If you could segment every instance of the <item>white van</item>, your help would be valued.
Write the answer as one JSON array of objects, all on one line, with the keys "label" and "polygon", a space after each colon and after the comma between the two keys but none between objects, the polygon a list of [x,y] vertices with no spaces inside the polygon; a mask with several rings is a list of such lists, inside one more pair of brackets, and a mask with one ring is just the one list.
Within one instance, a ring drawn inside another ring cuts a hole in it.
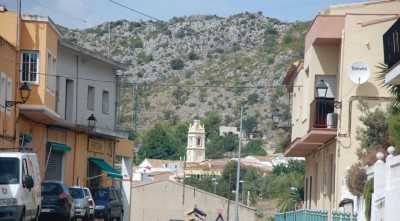
[{"label": "white van", "polygon": [[37,221],[40,215],[41,203],[41,188],[40,171],[37,157],[35,153],[19,152],[0,152],[0,219],[23,221],[33,220]]}]

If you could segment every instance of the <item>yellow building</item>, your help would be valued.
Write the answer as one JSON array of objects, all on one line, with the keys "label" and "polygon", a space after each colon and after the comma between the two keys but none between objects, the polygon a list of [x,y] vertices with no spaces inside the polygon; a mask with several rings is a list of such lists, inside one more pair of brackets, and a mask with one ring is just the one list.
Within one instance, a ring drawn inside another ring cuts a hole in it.
[{"label": "yellow building", "polygon": [[[384,61],[382,40],[382,36],[397,19],[400,1],[377,1],[368,3],[360,3],[332,6],[321,12],[313,21],[306,35],[305,41],[304,60],[292,64],[285,77],[283,83],[293,98],[291,143],[284,149],[284,155],[291,157],[306,157],[304,208],[310,209],[326,210],[330,213],[339,210],[339,202],[346,197],[351,197],[348,193],[344,180],[348,167],[358,161],[356,153],[359,143],[356,138],[356,128],[363,126],[359,119],[364,113],[357,108],[358,98],[366,102],[370,111],[374,110],[378,107],[384,108],[393,100],[385,89],[379,83],[376,79],[376,73],[380,71],[376,66]],[[326,87],[327,91],[319,94],[315,88],[322,86]]]},{"label": "yellow building", "polygon": [[[116,180],[130,182],[133,151],[133,142],[128,141],[127,133],[116,130],[116,105],[118,98],[116,84],[119,80],[117,70],[126,70],[127,66],[78,46],[65,41],[56,26],[49,17],[41,16],[25,15],[18,21],[17,13],[1,9],[0,14],[0,37],[2,51],[6,50],[1,60],[8,63],[0,66],[0,70],[4,76],[6,87],[1,87],[8,92],[2,94],[8,100],[20,100],[20,95],[17,89],[27,83],[31,91],[29,98],[25,103],[19,103],[6,109],[2,101],[2,108],[7,114],[0,113],[3,120],[1,126],[5,132],[2,138],[3,142],[2,146],[19,147],[30,147],[38,155],[42,179],[63,180],[67,185],[98,186],[112,186]],[[120,168],[118,172],[114,167],[117,161]]]}]

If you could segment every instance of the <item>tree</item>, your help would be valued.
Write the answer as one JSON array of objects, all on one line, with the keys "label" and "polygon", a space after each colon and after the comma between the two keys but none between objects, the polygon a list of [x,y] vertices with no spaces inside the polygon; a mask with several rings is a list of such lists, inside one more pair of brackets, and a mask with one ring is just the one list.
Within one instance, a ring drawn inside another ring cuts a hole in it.
[{"label": "tree", "polygon": [[199,58],[199,56],[193,51],[191,51],[188,55],[188,59],[191,60],[198,60]]},{"label": "tree", "polygon": [[[222,179],[228,183],[229,183],[229,178],[231,175],[231,183],[230,190],[235,190],[236,188],[237,167],[237,162],[234,161],[230,161],[224,168],[221,178]],[[240,176],[242,179],[246,173],[246,168],[245,166],[241,164],[240,167]]]},{"label": "tree", "polygon": [[248,95],[247,100],[248,98],[248,102],[250,105],[258,103],[259,95],[255,93]]},{"label": "tree", "polygon": [[217,135],[212,135],[208,138],[208,142],[206,144],[206,157],[210,159],[219,159],[223,158],[224,150],[223,146],[223,142],[222,137],[221,137]]},{"label": "tree", "polygon": [[256,116],[251,116],[244,119],[243,118],[242,125],[243,129],[247,132],[245,133],[249,133],[253,132],[253,131],[257,126],[258,125],[257,118]]},{"label": "tree", "polygon": [[171,63],[171,68],[174,70],[179,70],[183,69],[184,65],[184,62],[180,59],[172,59],[170,65]]},{"label": "tree", "polygon": [[223,146],[225,151],[231,151],[235,150],[238,146],[239,145],[239,141],[238,136],[232,133],[229,133],[225,135],[222,140],[223,140]]},{"label": "tree", "polygon": [[250,156],[248,155],[262,156],[266,156],[267,154],[267,153],[263,147],[263,141],[260,139],[253,139],[249,141],[243,151],[243,157]]},{"label": "tree", "polygon": [[154,127],[149,130],[144,134],[141,147],[138,152],[138,161],[142,162],[144,158],[163,159],[175,160],[179,159],[179,152],[178,150],[179,142],[174,136],[173,128],[171,127],[170,122],[166,121],[157,121]]},{"label": "tree", "polygon": [[175,98],[178,100],[183,96],[185,95],[185,91],[182,87],[182,86],[179,85],[172,93],[172,94],[174,97]]},{"label": "tree", "polygon": [[207,112],[205,117],[202,121],[205,127],[206,135],[207,137],[211,135],[218,135],[219,133],[219,127],[222,121],[222,118],[218,111],[214,110],[213,111]]}]

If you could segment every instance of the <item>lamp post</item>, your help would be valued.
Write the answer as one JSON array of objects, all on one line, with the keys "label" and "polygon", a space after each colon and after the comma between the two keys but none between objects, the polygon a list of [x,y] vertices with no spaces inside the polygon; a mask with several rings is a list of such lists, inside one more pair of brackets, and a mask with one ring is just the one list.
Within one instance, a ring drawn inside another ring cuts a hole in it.
[{"label": "lamp post", "polygon": [[281,118],[281,114],[276,110],[272,112],[271,117],[275,128],[279,128],[285,130],[285,131],[290,133],[290,131],[291,127],[287,126],[279,126],[280,118]]},{"label": "lamp post", "polygon": [[88,126],[91,132],[96,126],[97,120],[94,116],[94,114],[90,114],[92,115],[87,119],[88,123]]},{"label": "lamp post", "polygon": [[353,199],[345,198],[344,199],[340,201],[339,206],[339,207],[343,207],[345,210],[346,213],[346,208],[349,204],[351,207],[351,214],[350,221],[353,221],[354,209],[354,203]]},{"label": "lamp post", "polygon": [[244,180],[241,180],[239,181],[242,186],[242,205],[244,202]]},{"label": "lamp post", "polygon": [[17,104],[24,104],[28,100],[30,96],[31,90],[28,85],[27,82],[23,82],[25,83],[19,88],[20,94],[20,98],[21,96],[22,101],[11,101],[7,100],[5,101],[6,105],[6,107],[11,107]]},{"label": "lamp post", "polygon": [[190,187],[191,176],[192,175],[185,175],[185,178],[189,178],[189,185]]},{"label": "lamp post", "polygon": [[211,180],[214,187],[214,192],[213,192],[215,196],[216,192],[216,187],[218,184],[217,180],[215,179],[217,178],[212,178]]},{"label": "lamp post", "polygon": [[[325,80],[320,80],[320,81],[316,87],[316,92],[318,98],[326,98],[328,89],[329,88],[327,84],[323,81]],[[336,101],[334,101],[334,107],[338,109],[341,109],[342,102]]]},{"label": "lamp post", "polygon": [[[295,200],[294,202],[294,221],[296,221],[296,206],[297,202]],[[292,194],[296,194],[294,193],[298,194],[294,191],[297,191],[297,188],[295,187],[290,187],[290,188],[292,192]]]}]

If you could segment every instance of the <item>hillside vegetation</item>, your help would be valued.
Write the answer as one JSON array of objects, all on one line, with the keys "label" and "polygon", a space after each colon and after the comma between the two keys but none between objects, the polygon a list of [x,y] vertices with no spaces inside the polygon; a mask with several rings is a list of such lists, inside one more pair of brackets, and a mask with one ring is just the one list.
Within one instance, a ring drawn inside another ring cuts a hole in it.
[{"label": "hillside vegetation", "polygon": [[[120,113],[120,129],[135,130],[138,137],[152,127],[157,119],[165,119],[176,123],[180,121],[191,121],[195,115],[204,116],[210,111],[218,111],[223,118],[223,124],[230,126],[239,126],[240,105],[245,106],[245,118],[253,118],[257,121],[254,130],[260,131],[266,136],[275,136],[276,132],[271,131],[272,124],[269,116],[273,110],[279,110],[284,118],[288,119],[288,101],[285,90],[280,83],[291,63],[303,57],[304,37],[310,22],[287,23],[263,16],[261,12],[251,13],[246,12],[225,18],[209,15],[203,15],[174,18],[166,22],[160,21],[134,22],[123,20],[103,24],[84,30],[71,30],[61,27],[62,32],[67,40],[129,65],[130,69],[122,73]],[[134,89],[138,81],[137,91]]]}]

